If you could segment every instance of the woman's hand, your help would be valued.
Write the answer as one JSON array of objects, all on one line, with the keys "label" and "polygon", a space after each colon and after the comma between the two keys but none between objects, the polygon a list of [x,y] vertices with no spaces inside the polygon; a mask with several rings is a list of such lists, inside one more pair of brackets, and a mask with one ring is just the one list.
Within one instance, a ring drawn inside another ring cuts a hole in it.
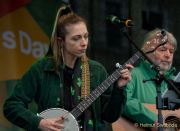
[{"label": "woman's hand", "polygon": [[121,75],[117,82],[118,83],[118,87],[122,87],[126,85],[131,79],[131,75],[130,70],[134,67],[132,65],[128,64],[127,64],[125,69],[124,69],[120,71]]},{"label": "woman's hand", "polygon": [[64,123],[63,125],[64,119],[63,117],[58,117],[56,118],[42,119],[39,124],[39,129],[41,129],[43,131],[62,131],[60,130],[64,128]]}]

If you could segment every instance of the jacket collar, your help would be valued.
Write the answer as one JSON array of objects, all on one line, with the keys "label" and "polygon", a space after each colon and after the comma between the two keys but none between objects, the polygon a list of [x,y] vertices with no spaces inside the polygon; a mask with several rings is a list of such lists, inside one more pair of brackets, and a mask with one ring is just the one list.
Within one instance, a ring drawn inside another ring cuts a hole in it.
[{"label": "jacket collar", "polygon": [[[55,65],[54,61],[52,57],[45,56],[43,59],[44,63],[43,61],[44,67],[44,69],[42,70],[47,71],[55,71],[55,67],[54,69]],[[60,66],[60,70],[64,69],[64,67],[62,63]],[[90,77],[93,77],[94,76],[93,73],[90,73]],[[89,63],[90,65],[90,62]]]},{"label": "jacket collar", "polygon": [[[46,57],[48,56],[44,57],[44,64],[43,62],[44,66],[44,71],[55,71],[55,67],[54,69],[55,65],[54,61],[52,57]],[[63,68],[62,64],[60,67],[61,68]]]},{"label": "jacket collar", "polygon": [[[45,56],[44,59],[44,63],[45,67],[44,65],[44,71],[55,71],[55,67],[54,69],[55,65],[55,63],[52,57]],[[64,69],[64,64],[61,64],[60,67],[60,69]],[[79,63],[79,59],[78,59],[75,64],[77,64],[78,61]]]}]

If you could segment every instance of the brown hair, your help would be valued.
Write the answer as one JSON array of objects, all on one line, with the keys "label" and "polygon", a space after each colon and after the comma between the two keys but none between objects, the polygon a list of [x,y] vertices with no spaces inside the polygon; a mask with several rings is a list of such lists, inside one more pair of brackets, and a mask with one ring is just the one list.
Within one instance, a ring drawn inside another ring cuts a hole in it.
[{"label": "brown hair", "polygon": [[68,6],[66,5],[67,6],[62,6],[58,11],[56,17],[54,25],[50,42],[50,48],[48,52],[48,54],[49,56],[50,52],[53,57],[55,64],[55,68],[56,68],[61,64],[62,58],[61,50],[62,48],[61,43],[58,42],[58,37],[59,37],[63,40],[65,40],[65,37],[67,33],[66,26],[73,24],[79,23],[80,22],[84,22],[86,25],[86,23],[85,19],[84,19],[78,15],[74,13],[71,9],[69,5]]}]

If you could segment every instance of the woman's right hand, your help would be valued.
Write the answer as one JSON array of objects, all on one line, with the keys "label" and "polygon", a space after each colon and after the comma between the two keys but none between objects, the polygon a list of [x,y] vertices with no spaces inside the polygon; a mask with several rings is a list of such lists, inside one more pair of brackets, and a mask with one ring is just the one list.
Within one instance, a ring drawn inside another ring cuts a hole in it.
[{"label": "woman's right hand", "polygon": [[43,131],[62,131],[60,130],[64,128],[64,123],[63,125],[64,119],[63,117],[56,117],[58,118],[53,118],[43,119],[40,121],[39,126],[38,128],[42,130]]}]

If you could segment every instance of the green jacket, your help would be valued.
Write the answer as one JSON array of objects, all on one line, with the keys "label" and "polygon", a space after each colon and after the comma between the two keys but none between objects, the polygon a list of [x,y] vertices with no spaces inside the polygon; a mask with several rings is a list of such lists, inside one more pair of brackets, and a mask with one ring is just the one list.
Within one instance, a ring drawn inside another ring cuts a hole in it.
[{"label": "green jacket", "polygon": [[[131,73],[132,73],[132,79],[128,84],[126,89],[127,95],[127,100],[126,105],[124,110],[123,115],[136,122],[140,123],[144,123],[153,124],[157,119],[157,115],[148,109],[143,105],[143,103],[156,104],[156,95],[157,97],[156,90],[156,85],[154,81],[148,81],[144,83],[143,84],[143,80],[150,80],[150,79],[155,77],[156,76],[156,72],[151,68],[149,63],[145,61],[144,61],[140,63],[140,65],[133,69]],[[167,90],[167,83],[164,81],[163,81],[160,88],[161,88],[161,92],[165,91],[166,88]],[[174,71],[172,69],[165,74],[166,77],[170,78],[174,77],[172,75]]]},{"label": "green jacket", "polygon": [[[21,80],[19,80],[11,95],[7,99],[4,104],[4,114],[8,120],[17,125],[27,130],[31,130],[33,131],[38,130],[39,123],[42,118],[39,117],[31,111],[27,110],[28,104],[34,100],[38,107],[37,114],[49,108],[54,108],[58,106],[59,100],[59,93],[62,82],[59,77],[61,77],[53,70],[53,63],[51,58],[46,57],[33,64],[32,66],[23,76]],[[92,105],[92,109],[94,114],[95,124],[96,131],[104,131],[105,125],[104,120],[111,123],[117,120],[121,114],[124,105],[126,100],[125,92],[121,89],[109,87]],[[107,76],[107,72],[103,66],[97,62],[90,60],[89,59],[90,75],[90,87],[91,91],[93,90],[105,80]],[[62,69],[62,67],[59,68]]]}]

